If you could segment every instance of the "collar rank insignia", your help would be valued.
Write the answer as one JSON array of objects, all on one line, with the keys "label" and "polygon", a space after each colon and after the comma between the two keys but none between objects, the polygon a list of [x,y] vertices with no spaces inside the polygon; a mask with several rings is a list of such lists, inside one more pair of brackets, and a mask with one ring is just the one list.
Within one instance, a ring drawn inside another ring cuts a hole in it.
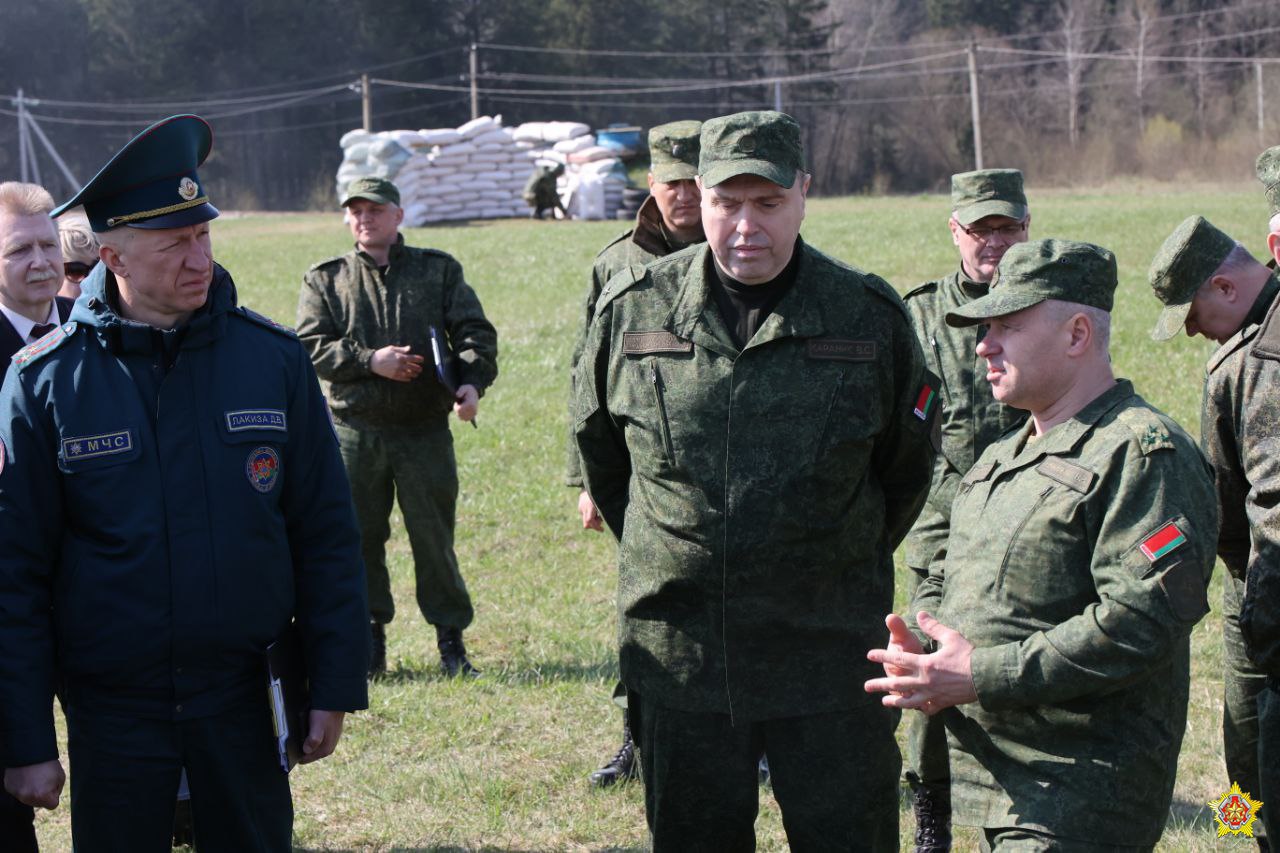
[{"label": "collar rank insignia", "polygon": [[1150,562],[1154,562],[1188,541],[1186,536],[1173,522],[1169,522],[1144,539],[1140,544],[1140,549]]}]

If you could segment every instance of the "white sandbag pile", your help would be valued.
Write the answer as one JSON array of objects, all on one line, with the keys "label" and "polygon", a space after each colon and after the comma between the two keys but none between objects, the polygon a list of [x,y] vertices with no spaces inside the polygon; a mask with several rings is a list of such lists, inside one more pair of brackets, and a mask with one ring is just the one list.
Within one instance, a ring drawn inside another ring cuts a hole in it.
[{"label": "white sandbag pile", "polygon": [[345,155],[336,177],[339,199],[350,180],[369,175],[393,179],[400,191],[406,226],[417,226],[437,221],[500,218],[527,215],[528,209],[522,198],[522,189],[533,167],[529,143],[516,143],[511,129],[502,127],[500,116],[477,118],[456,128],[387,131],[371,134],[359,129],[349,132],[340,141]]},{"label": "white sandbag pile", "polygon": [[544,147],[534,153],[537,160],[564,164],[567,172],[557,181],[561,196],[574,219],[612,219],[623,204],[623,192],[628,182],[625,168],[614,150],[600,145],[585,124],[563,122],[534,122],[521,125],[515,130],[515,138],[522,141],[541,142]]},{"label": "white sandbag pile", "polygon": [[530,210],[521,195],[537,160],[565,163],[568,168],[560,180],[561,195],[574,218],[594,219],[611,218],[621,202],[627,174],[612,151],[597,144],[587,125],[573,122],[530,122],[515,128],[502,127],[501,116],[485,116],[453,128],[369,132],[353,129],[339,140],[345,156],[336,176],[338,198],[350,181],[369,175],[393,180],[399,189],[407,227],[442,221],[526,216]]}]

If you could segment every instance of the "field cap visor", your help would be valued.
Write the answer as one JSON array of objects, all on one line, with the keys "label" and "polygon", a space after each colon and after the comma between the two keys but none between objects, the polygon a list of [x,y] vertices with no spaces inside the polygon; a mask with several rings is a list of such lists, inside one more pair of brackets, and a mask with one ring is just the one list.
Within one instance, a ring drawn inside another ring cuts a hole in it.
[{"label": "field cap visor", "polygon": [[992,279],[988,294],[946,313],[946,322],[953,327],[978,325],[990,318],[1009,315],[1051,299],[1076,303],[1111,311],[1118,279],[1115,255],[1109,251],[1093,244],[1050,239],[1015,244],[1006,251]]}]

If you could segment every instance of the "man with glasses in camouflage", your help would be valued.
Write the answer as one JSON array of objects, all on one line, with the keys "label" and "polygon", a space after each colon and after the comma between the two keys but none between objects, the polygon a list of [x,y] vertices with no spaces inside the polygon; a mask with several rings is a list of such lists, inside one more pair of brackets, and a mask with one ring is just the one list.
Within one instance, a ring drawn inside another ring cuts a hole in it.
[{"label": "man with glasses in camouflage", "polygon": [[[953,175],[950,232],[960,256],[960,268],[944,278],[921,285],[906,295],[905,301],[930,370],[942,380],[941,451],[936,458],[929,500],[908,537],[906,555],[912,590],[928,575],[930,566],[944,557],[950,528],[950,509],[959,481],[985,449],[1003,433],[1024,421],[1027,415],[993,399],[982,359],[975,352],[984,327],[951,327],[944,320],[946,313],[987,294],[995,269],[1009,247],[1027,240],[1030,218],[1020,170],[992,169]],[[913,804],[917,825],[915,840],[918,853],[950,850],[950,783],[945,732],[940,719],[911,713],[908,718],[906,778],[913,792]]]}]

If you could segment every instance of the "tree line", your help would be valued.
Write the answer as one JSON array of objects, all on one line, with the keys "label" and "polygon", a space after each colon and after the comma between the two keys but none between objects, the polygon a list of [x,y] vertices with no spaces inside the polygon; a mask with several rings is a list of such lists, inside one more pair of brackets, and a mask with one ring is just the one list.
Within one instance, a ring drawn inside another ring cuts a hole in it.
[{"label": "tree line", "polygon": [[[1035,183],[1099,180],[1130,173],[1175,179],[1175,163],[1209,177],[1244,177],[1261,141],[1273,145],[1280,119],[1280,65],[1239,61],[1280,58],[1280,4],[1263,0],[674,0],[341,0],[239,0],[177,5],[156,0],[47,0],[9,7],[0,34],[0,176],[12,180],[19,170],[14,95],[21,88],[29,111],[81,182],[138,129],[165,115],[192,110],[212,119],[216,148],[206,178],[225,207],[278,209],[330,208],[341,134],[362,124],[360,74],[369,75],[374,130],[455,126],[471,117],[472,44],[479,110],[513,124],[533,120],[577,120],[599,127],[614,123],[642,125],[780,105],[804,125],[816,191],[827,193],[939,190],[950,173],[972,167],[975,153],[967,51],[974,50],[985,164],[1024,168]],[[73,189],[41,150],[41,178],[58,197]]]}]

